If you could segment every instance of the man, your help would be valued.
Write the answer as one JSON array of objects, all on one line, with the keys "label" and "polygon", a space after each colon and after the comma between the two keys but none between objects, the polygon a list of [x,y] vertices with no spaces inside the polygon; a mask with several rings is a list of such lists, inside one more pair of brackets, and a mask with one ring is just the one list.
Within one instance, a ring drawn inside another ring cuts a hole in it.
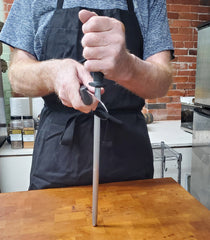
[{"label": "man", "polygon": [[13,55],[11,61],[9,75],[13,91],[29,96],[43,96],[46,105],[42,111],[40,124],[34,149],[31,177],[30,189],[35,189],[76,185],[91,184],[92,176],[93,115],[99,101],[94,97],[92,105],[84,105],[79,90],[81,85],[85,85],[93,94],[95,89],[88,84],[94,80],[89,72],[102,72],[105,78],[102,99],[111,116],[101,123],[100,182],[104,182],[151,178],[153,177],[153,160],[151,147],[144,118],[141,112],[145,98],[161,97],[166,93],[171,82],[171,73],[170,60],[173,49],[168,26],[165,1],[148,0],[92,1],[65,1],[61,0],[45,3],[40,0],[16,0],[14,3],[0,38],[4,42],[14,47]]}]

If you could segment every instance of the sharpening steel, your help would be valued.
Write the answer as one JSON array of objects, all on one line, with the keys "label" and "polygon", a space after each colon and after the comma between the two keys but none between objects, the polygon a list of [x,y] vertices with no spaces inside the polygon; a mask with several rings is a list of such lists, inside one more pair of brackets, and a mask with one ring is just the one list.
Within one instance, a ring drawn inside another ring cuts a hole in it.
[{"label": "sharpening steel", "polygon": [[[97,226],[98,205],[98,195],[99,175],[99,170],[100,150],[100,119],[98,116],[94,115],[94,122],[93,143],[93,183],[92,204],[92,224],[93,226]],[[106,111],[108,111],[105,106],[101,101],[101,87],[103,87],[103,79],[104,75],[99,72],[95,72],[93,77],[94,81],[90,83],[89,84],[94,87],[95,87],[95,96],[99,101],[102,105]],[[83,101],[86,105],[88,105],[92,104],[92,99],[91,94],[85,86],[81,86],[80,89],[80,94]]]},{"label": "sharpening steel", "polygon": [[[100,119],[98,116],[94,115],[94,133],[93,152],[93,185],[92,204],[92,224],[93,226],[97,226],[98,205],[98,196],[99,176],[99,170],[100,150]],[[91,82],[90,85],[95,87],[95,96],[100,102],[101,100],[101,87],[103,87],[103,75],[101,72],[97,72],[95,73],[94,74],[94,82]]]}]

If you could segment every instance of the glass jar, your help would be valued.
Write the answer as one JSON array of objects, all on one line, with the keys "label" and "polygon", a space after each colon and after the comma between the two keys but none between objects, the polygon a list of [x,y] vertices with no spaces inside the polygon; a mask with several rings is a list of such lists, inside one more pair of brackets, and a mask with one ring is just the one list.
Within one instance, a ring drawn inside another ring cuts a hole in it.
[{"label": "glass jar", "polygon": [[22,142],[22,137],[23,123],[21,119],[21,116],[11,116],[10,125],[10,134],[11,148],[15,149],[19,149],[23,147]]},{"label": "glass jar", "polygon": [[32,117],[33,116],[23,116],[23,147],[26,148],[33,148],[35,139],[35,132],[34,125],[34,121]]},{"label": "glass jar", "polygon": [[23,128],[34,128],[34,121],[32,117],[33,116],[23,116]]}]

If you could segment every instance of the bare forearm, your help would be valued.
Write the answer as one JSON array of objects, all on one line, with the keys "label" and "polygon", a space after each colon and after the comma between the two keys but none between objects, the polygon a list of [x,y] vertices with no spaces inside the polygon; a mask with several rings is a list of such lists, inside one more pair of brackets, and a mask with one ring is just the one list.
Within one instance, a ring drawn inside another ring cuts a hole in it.
[{"label": "bare forearm", "polygon": [[53,62],[51,61],[40,62],[34,59],[22,59],[18,61],[15,60],[17,59],[13,59],[12,63],[9,69],[9,77],[12,88],[14,92],[27,96],[35,97],[36,96],[43,96],[53,92],[52,78],[52,74],[54,66]]},{"label": "bare forearm", "polygon": [[153,98],[160,97],[164,96],[167,92],[172,80],[172,70],[170,64],[166,65],[156,61],[154,63],[151,58],[146,61],[140,59],[133,55],[129,55],[130,61],[129,59],[128,73],[126,79],[122,79],[119,83],[120,84],[142,98],[148,99]]},{"label": "bare forearm", "polygon": [[86,113],[96,109],[98,101],[94,96],[93,101],[91,105],[85,105],[82,100],[79,91],[80,85],[84,85],[93,93],[95,89],[88,84],[93,81],[93,79],[89,72],[85,69],[83,65],[74,60],[69,58],[63,59],[55,59],[43,61],[37,61],[35,57],[29,53],[19,49],[15,49],[12,56],[9,73],[9,76],[13,91],[18,93],[22,95],[34,97],[37,96],[44,96],[49,94],[55,92],[63,104],[68,107],[72,107],[78,110]]}]

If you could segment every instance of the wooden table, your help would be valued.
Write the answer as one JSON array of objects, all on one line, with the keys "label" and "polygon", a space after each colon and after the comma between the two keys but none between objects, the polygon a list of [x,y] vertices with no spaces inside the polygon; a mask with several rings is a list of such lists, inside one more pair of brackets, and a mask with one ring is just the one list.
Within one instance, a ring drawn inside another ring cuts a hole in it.
[{"label": "wooden table", "polygon": [[135,181],[106,184],[99,185],[99,206],[98,227],[92,227],[92,216],[91,212],[92,204],[92,186],[30,191],[28,192],[4,193],[0,193],[0,239],[21,240],[88,240],[92,239],[97,240],[140,240],[153,239],[157,240],[164,239],[175,239],[179,240],[186,239],[202,239],[206,240],[210,239],[210,211],[202,205],[171,178],[161,179]]}]

